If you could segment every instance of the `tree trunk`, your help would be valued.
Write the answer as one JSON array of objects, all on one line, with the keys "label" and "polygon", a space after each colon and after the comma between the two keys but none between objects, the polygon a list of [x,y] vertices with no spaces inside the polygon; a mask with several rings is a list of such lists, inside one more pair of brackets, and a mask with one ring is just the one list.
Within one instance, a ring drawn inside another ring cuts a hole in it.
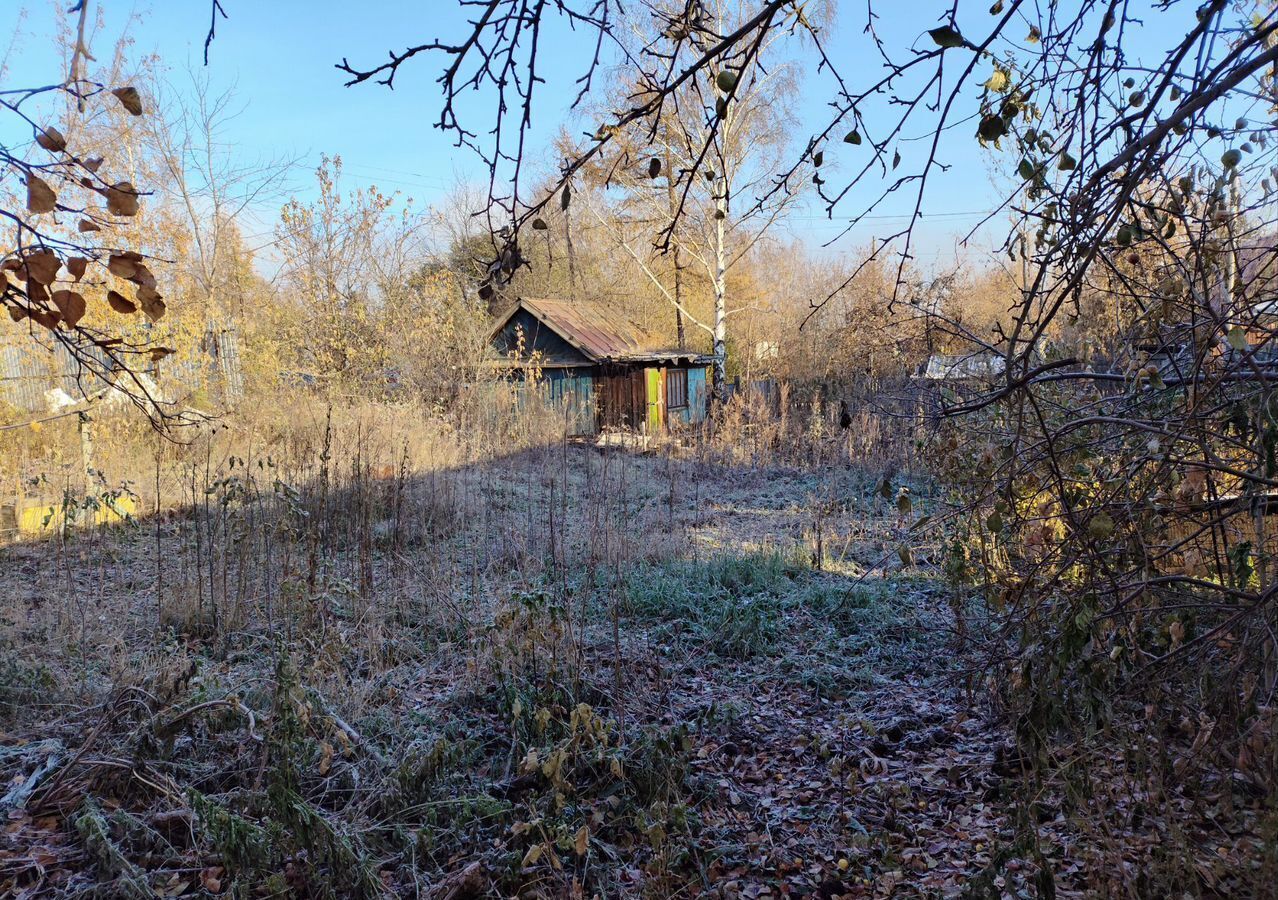
[{"label": "tree trunk", "polygon": [[682,267],[679,256],[679,248],[677,244],[673,247],[675,315],[676,319],[677,347],[681,350],[685,349],[686,343],[686,336],[684,323],[680,305],[683,301],[682,296]]},{"label": "tree trunk", "polygon": [[564,227],[565,231],[566,251],[568,261],[569,277],[569,296],[573,299],[578,299],[577,286],[576,259],[575,249],[572,238],[570,216],[569,209],[565,208],[563,212]]},{"label": "tree trunk", "polygon": [[714,402],[719,403],[725,401],[726,379],[726,263],[725,226],[727,211],[727,182],[725,177],[720,182],[715,199],[715,255],[713,349],[712,388],[711,395]]},{"label": "tree trunk", "polygon": [[[682,268],[680,258],[679,245],[675,241],[673,251],[675,318],[677,341],[677,346],[681,351],[686,345],[686,337],[681,305],[683,301],[682,294]],[[674,160],[671,153],[667,149],[663,162],[666,177],[668,210],[672,223],[678,211],[678,203],[676,191],[676,179],[674,173]]]}]

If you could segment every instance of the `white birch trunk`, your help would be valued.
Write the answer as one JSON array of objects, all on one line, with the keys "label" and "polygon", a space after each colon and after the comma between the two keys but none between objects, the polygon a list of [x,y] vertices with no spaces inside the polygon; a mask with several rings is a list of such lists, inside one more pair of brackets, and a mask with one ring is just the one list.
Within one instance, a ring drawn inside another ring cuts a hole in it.
[{"label": "white birch trunk", "polygon": [[715,239],[714,248],[715,256],[713,346],[712,397],[715,402],[724,402],[726,387],[726,261],[725,226],[727,211],[727,182],[725,177],[720,183],[715,200]]}]

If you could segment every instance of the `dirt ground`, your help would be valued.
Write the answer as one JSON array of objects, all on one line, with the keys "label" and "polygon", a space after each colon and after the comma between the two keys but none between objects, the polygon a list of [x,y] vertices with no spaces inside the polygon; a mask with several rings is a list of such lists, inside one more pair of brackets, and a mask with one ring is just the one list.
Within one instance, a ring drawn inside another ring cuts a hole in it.
[{"label": "dirt ground", "polygon": [[[211,481],[210,502],[119,528],[5,548],[0,580],[1,805],[8,820],[0,847],[0,893],[7,896],[820,897],[1019,895],[1035,869],[1014,853],[1004,727],[965,691],[967,662],[954,651],[949,592],[909,526],[936,507],[925,482],[842,467],[814,471],[734,467],[665,450],[646,454],[567,445],[451,472],[285,488]],[[903,485],[913,493],[908,512],[894,499]]]}]

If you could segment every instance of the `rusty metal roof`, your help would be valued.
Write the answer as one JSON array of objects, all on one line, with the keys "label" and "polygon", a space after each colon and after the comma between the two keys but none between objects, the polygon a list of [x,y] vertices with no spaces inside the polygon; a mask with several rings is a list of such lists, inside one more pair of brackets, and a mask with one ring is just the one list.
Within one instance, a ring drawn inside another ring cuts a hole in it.
[{"label": "rusty metal roof", "polygon": [[617,361],[672,361],[683,359],[696,360],[699,356],[695,351],[671,348],[642,322],[625,313],[593,301],[577,300],[555,300],[540,298],[520,298],[515,305],[499,318],[493,333],[497,333],[520,308],[525,310],[594,362]]}]

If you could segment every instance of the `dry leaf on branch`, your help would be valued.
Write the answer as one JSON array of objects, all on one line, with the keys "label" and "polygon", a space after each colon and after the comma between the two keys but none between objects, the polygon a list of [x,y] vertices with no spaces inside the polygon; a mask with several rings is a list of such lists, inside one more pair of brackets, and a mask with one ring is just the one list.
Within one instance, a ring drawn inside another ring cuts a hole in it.
[{"label": "dry leaf on branch", "polygon": [[139,116],[143,114],[143,108],[139,91],[135,87],[127,86],[110,91],[120,102],[128,112],[135,116]]},{"label": "dry leaf on branch", "polygon": [[26,292],[29,300],[33,303],[47,305],[51,302],[49,291],[45,286],[31,279],[27,285]]},{"label": "dry leaf on branch", "polygon": [[137,264],[135,260],[126,254],[112,254],[108,261],[108,271],[114,276],[128,280],[135,276]]},{"label": "dry leaf on branch", "polygon": [[63,320],[69,327],[75,327],[83,317],[86,311],[86,300],[79,292],[68,290],[59,290],[53,292],[51,300],[57,307]]},{"label": "dry leaf on branch", "polygon": [[108,290],[107,295],[107,301],[110,306],[115,312],[123,314],[134,314],[137,310],[137,305],[115,290]]},{"label": "dry leaf on branch", "polygon": [[106,198],[108,211],[114,215],[129,217],[136,215],[139,209],[138,193],[131,183],[127,181],[121,181],[110,187],[105,189],[104,193]]},{"label": "dry leaf on branch", "polygon": [[38,145],[49,152],[60,152],[66,149],[66,140],[59,130],[51,126],[37,133],[35,139]]},{"label": "dry leaf on branch", "polygon": [[42,326],[50,330],[55,329],[60,319],[60,314],[56,311],[49,311],[33,308],[28,313],[31,319]]},{"label": "dry leaf on branch", "polygon": [[49,185],[33,173],[29,173],[27,177],[27,210],[33,214],[38,214],[51,212],[56,208],[57,196]]},{"label": "dry leaf on branch", "polygon": [[157,321],[163,317],[166,311],[166,305],[163,301],[161,295],[155,290],[142,285],[137,292],[137,299],[145,315],[153,321]]},{"label": "dry leaf on branch", "polygon": [[129,280],[140,286],[149,288],[153,290],[157,288],[157,281],[153,274],[145,264],[139,262],[135,264],[135,270],[133,275],[129,276]]},{"label": "dry leaf on branch", "polygon": [[[53,283],[61,266],[61,261],[54,252],[46,250],[29,253],[24,257],[26,280],[36,282],[42,285],[48,285]],[[22,277],[23,271],[19,269],[19,276]]]}]

